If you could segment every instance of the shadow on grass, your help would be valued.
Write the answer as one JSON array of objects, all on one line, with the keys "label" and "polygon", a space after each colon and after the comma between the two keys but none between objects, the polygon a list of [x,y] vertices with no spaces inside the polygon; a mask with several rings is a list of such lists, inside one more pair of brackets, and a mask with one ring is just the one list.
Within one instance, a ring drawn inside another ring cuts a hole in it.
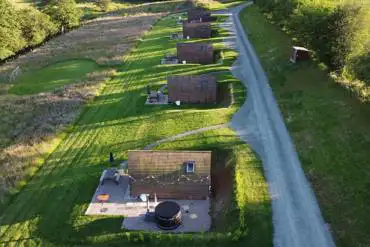
[{"label": "shadow on grass", "polygon": [[[75,124],[76,126],[89,125],[93,125],[99,123],[106,123],[100,127],[108,127],[112,121],[119,121],[122,119],[128,119],[126,123],[135,121],[132,119],[138,119],[142,120],[141,117],[150,118],[156,116],[161,116],[162,119],[174,118],[181,115],[192,114],[185,112],[180,112],[174,113],[173,110],[204,110],[219,109],[231,106],[231,93],[232,93],[235,100],[235,104],[238,105],[242,103],[245,97],[245,91],[241,83],[233,79],[229,78],[230,74],[229,72],[224,75],[218,75],[219,95],[219,99],[217,104],[210,104],[206,105],[202,104],[184,104],[180,106],[172,105],[156,105],[152,106],[148,105],[144,105],[147,97],[146,92],[146,87],[142,86],[133,91],[108,94],[104,94],[100,96],[96,97],[95,101],[91,104],[86,106],[84,112],[81,116],[79,121]],[[96,118],[85,118],[84,115],[92,112],[96,114],[107,112],[111,112],[111,109],[123,109],[114,114],[105,114],[104,117]],[[234,91],[230,92],[229,87],[230,82],[234,85]],[[127,104],[130,104],[130,109],[126,108]]]},{"label": "shadow on grass", "polygon": [[[188,129],[197,128],[224,121],[222,116],[233,113],[233,109],[216,116],[216,120],[210,121],[205,115],[211,112],[206,109],[201,109],[192,106],[179,109],[171,106],[143,107],[147,80],[143,81],[140,77],[152,72],[151,82],[155,85],[164,83],[157,81],[165,78],[167,68],[158,66],[151,68],[158,62],[156,57],[144,60],[138,50],[130,55],[117,78],[108,83],[107,88],[96,100],[87,106],[68,136],[57,150],[53,152],[43,166],[30,182],[2,213],[1,224],[1,242],[12,241],[25,232],[41,240],[41,243],[49,243],[57,246],[64,245],[90,245],[113,246],[150,244],[150,246],[196,246],[241,246],[248,242],[253,246],[271,246],[271,228],[263,228],[264,233],[259,232],[260,226],[248,225],[251,222],[271,226],[270,210],[261,211],[254,209],[268,207],[269,203],[265,201],[253,202],[246,202],[240,210],[245,215],[239,218],[240,214],[230,215],[228,222],[235,223],[235,227],[228,232],[193,234],[155,234],[139,232],[129,232],[120,230],[122,217],[93,217],[84,215],[98,182],[101,171],[107,166],[108,152],[113,151],[119,160],[127,156],[127,150],[141,148],[163,137]],[[176,141],[176,143],[185,149],[212,150],[216,152],[241,147],[242,143],[231,135],[205,135],[197,138],[192,137],[186,141]],[[186,67],[186,73],[203,73],[210,68],[216,71],[228,66],[213,65],[200,67]],[[241,103],[244,97],[242,84],[237,91]],[[185,128],[177,128],[180,120],[186,121]],[[243,219],[248,224],[238,228]],[[130,74],[131,69],[139,69],[135,74]],[[193,121],[197,116],[202,122]],[[168,120],[172,125],[163,126]],[[161,131],[168,127],[170,131]],[[251,221],[253,217],[257,217],[255,221]],[[164,34],[159,32],[154,36]]]},{"label": "shadow on grass", "polygon": [[[237,203],[233,202],[230,206],[229,210],[226,210],[221,222],[224,227],[218,227],[214,232],[194,234],[158,234],[139,231],[128,231],[120,229],[122,223],[123,217],[116,216],[112,217],[102,216],[85,216],[84,214],[98,181],[99,174],[89,178],[79,179],[77,175],[77,181],[70,183],[65,183],[61,186],[55,188],[47,193],[55,194],[61,190],[74,191],[73,201],[64,202],[61,196],[60,203],[64,203],[65,207],[59,204],[57,214],[53,209],[44,210],[40,216],[35,234],[39,238],[44,239],[51,243],[57,244],[69,244],[74,245],[78,244],[89,245],[96,243],[100,243],[104,245],[114,246],[120,244],[130,245],[141,244],[150,244],[150,246],[170,246],[174,244],[181,246],[194,246],[198,244],[211,244],[217,246],[241,246],[247,243],[257,247],[256,243],[263,244],[257,246],[271,246],[272,236],[266,234],[263,241],[254,237],[255,236],[261,237],[261,232],[268,233],[272,233],[271,224],[270,202],[253,203],[245,204],[242,208],[238,208]],[[211,150],[215,153],[221,153],[230,152],[230,147],[242,144],[238,141],[234,142],[225,141],[224,145],[217,143],[206,145],[199,144],[189,149],[198,150]],[[68,187],[74,187],[83,188],[84,193],[80,193]],[[241,229],[239,225],[248,223]],[[213,135],[205,138],[213,139]],[[59,203],[54,200],[53,204]],[[243,223],[239,220],[246,220]],[[229,138],[234,139],[234,135]]]}]

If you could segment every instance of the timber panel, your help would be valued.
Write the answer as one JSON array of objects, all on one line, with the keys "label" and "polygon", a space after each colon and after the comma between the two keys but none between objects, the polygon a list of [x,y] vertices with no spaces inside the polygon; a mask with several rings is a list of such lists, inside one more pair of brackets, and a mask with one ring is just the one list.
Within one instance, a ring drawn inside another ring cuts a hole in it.
[{"label": "timber panel", "polygon": [[216,78],[213,76],[203,75],[198,76],[172,76],[168,77],[168,102],[172,103],[176,101],[180,101],[184,103],[192,103],[194,104],[199,103],[203,104],[216,103],[217,101],[217,87]]},{"label": "timber panel", "polygon": [[196,163],[195,173],[200,176],[210,176],[211,158],[211,151],[144,151],[129,151],[128,158],[128,167],[130,175],[136,179],[137,179],[152,175],[157,175],[168,174],[176,172],[184,172],[184,163],[193,159]]},{"label": "timber panel", "polygon": [[215,63],[214,62],[214,53],[213,46],[209,44],[205,43],[177,43],[177,56],[180,62],[185,61],[188,63],[209,64]]},{"label": "timber panel", "polygon": [[211,16],[211,13],[203,8],[194,8],[187,11],[188,21],[198,21],[200,20],[204,22],[215,21],[216,19],[215,17]]},{"label": "timber panel", "polygon": [[188,37],[193,38],[210,38],[212,33],[211,23],[197,22],[192,23],[185,21],[183,23],[183,36],[184,38]]},{"label": "timber panel", "polygon": [[181,185],[175,184],[162,186],[157,184],[153,185],[137,183],[133,183],[131,187],[131,195],[135,197],[139,196],[141,194],[150,194],[152,197],[156,192],[156,196],[161,199],[171,199],[192,200],[205,200],[209,195],[209,185],[202,184],[190,185]]},{"label": "timber panel", "polygon": [[[129,151],[128,158],[128,174],[134,178],[131,184],[131,196],[137,196],[144,193],[152,194],[156,193],[158,198],[189,199],[207,199],[209,192],[209,187],[211,184],[211,151]],[[195,161],[195,173],[189,174],[185,172],[185,163],[189,161]]]}]

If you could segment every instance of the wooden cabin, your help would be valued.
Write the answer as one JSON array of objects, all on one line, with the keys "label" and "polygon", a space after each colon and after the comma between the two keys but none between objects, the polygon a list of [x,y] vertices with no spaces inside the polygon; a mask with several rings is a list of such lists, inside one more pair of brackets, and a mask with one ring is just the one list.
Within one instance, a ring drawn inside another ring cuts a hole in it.
[{"label": "wooden cabin", "polygon": [[187,12],[188,21],[190,22],[195,20],[196,21],[200,20],[200,21],[204,22],[208,22],[215,21],[217,17],[211,16],[211,13],[203,8],[191,8],[193,9],[189,9]]},{"label": "wooden cabin", "polygon": [[202,104],[209,104],[217,102],[217,87],[216,78],[213,76],[203,75],[198,76],[170,76],[167,81],[168,85],[168,102],[173,103],[179,100],[181,103]]},{"label": "wooden cabin", "polygon": [[214,63],[214,50],[212,45],[211,44],[203,43],[177,43],[177,57],[180,63],[183,61],[186,61],[186,63],[210,64]]},{"label": "wooden cabin", "polygon": [[210,38],[212,33],[212,28],[210,23],[200,22],[201,21],[195,22],[190,22],[184,21],[183,24],[183,37],[188,38],[186,37],[193,38]]},{"label": "wooden cabin", "polygon": [[211,184],[211,151],[155,151],[143,150],[141,151],[129,151],[128,156],[128,173],[133,178],[131,184],[131,195],[136,197],[142,194],[156,194],[159,199],[169,199],[204,200],[208,198]]}]

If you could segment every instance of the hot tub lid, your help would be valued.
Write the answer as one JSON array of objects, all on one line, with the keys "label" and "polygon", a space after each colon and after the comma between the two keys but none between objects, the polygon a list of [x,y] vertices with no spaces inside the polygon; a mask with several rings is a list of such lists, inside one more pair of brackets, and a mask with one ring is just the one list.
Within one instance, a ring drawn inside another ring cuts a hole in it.
[{"label": "hot tub lid", "polygon": [[156,206],[155,211],[156,216],[162,218],[167,219],[171,219],[179,213],[181,209],[180,208],[179,204],[175,203],[177,202],[169,201],[165,201],[160,203]]}]

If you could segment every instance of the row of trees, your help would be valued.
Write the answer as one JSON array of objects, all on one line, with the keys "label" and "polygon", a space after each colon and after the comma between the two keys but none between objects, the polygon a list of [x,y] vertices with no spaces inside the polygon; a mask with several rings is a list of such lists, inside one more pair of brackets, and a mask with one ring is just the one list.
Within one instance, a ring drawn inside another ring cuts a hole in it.
[{"label": "row of trees", "polygon": [[0,0],[0,60],[6,58],[27,47],[34,46],[42,43],[47,38],[65,30],[78,26],[80,23],[81,11],[78,9],[74,0],[52,0],[40,11],[32,7],[17,9],[7,0]]},{"label": "row of trees", "polygon": [[353,79],[358,79],[370,82],[370,11],[369,6],[359,3],[362,1],[343,1],[340,3],[336,0],[319,0],[315,1],[307,0],[255,0],[256,4],[265,12],[269,13],[274,22],[287,30],[297,39],[298,43],[306,46],[315,51],[319,59],[323,62],[331,69]]}]

